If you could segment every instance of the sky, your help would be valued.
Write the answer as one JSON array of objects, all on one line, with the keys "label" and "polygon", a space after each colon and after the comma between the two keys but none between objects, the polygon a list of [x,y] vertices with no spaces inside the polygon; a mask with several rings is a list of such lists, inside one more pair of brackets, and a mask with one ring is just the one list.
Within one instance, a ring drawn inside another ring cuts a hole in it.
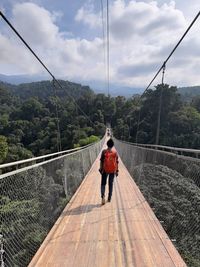
[{"label": "sky", "polygon": [[[56,77],[83,83],[91,81],[106,87],[105,40],[102,34],[106,35],[106,0],[102,0],[103,6],[103,21],[101,9],[101,0],[34,0],[30,1],[14,0],[0,0],[0,9],[3,13]],[[155,1],[109,0],[109,28],[110,84],[145,89],[185,31],[200,9],[200,0],[161,0]],[[167,64],[165,78],[166,83],[179,86],[200,85],[200,17]],[[0,73],[7,75],[29,74],[34,75],[48,75],[38,62],[11,30],[5,22],[0,17]],[[153,84],[155,85],[161,82],[160,74]]]}]

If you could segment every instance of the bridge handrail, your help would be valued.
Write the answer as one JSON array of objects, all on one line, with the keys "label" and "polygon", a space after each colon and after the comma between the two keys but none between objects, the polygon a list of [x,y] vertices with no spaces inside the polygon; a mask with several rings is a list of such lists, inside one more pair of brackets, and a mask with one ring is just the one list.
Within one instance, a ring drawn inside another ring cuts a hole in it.
[{"label": "bridge handrail", "polygon": [[181,154],[185,152],[186,153],[191,153],[195,154],[195,155],[198,159],[198,155],[200,155],[200,150],[194,149],[181,148],[175,147],[165,146],[161,145],[147,144],[133,143],[125,141],[119,140],[120,141],[124,143],[125,143],[136,146],[150,148],[154,149],[158,149],[171,152],[173,153],[177,152],[181,152]]},{"label": "bridge handrail", "polygon": [[[57,157],[52,158],[45,161],[39,162],[37,163],[35,162],[29,166],[22,167],[18,169],[7,172],[3,174],[0,174],[0,180],[6,178],[6,177],[14,175],[33,168],[38,167],[43,165],[54,161],[68,156],[73,155],[88,148],[89,147],[91,147],[99,143],[104,142],[105,138],[105,136],[100,140],[82,147],[77,148],[64,151],[63,152],[70,152],[63,155],[60,155]],[[52,153],[55,154],[61,154],[62,152],[58,152],[56,153]],[[51,155],[53,154],[48,154]],[[45,156],[47,156],[46,154]],[[38,156],[37,158],[39,158]]]},{"label": "bridge handrail", "polygon": [[0,165],[0,169],[6,168],[14,166],[18,165],[17,166],[22,164],[32,162],[34,161],[34,163],[39,160],[48,158],[61,155],[69,154],[73,152],[75,152],[79,150],[82,150],[90,146],[95,144],[97,142],[89,144],[88,145],[72,149],[62,151],[49,154],[41,156],[36,157],[23,160],[13,162],[2,164]]}]

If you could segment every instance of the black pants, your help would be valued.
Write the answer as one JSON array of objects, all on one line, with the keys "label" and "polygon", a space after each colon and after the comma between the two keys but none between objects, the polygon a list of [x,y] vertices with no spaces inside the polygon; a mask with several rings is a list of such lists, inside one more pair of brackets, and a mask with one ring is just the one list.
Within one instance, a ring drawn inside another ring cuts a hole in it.
[{"label": "black pants", "polygon": [[109,188],[108,199],[111,199],[112,195],[113,187],[114,173],[106,174],[108,173],[104,173],[102,174],[101,187],[101,197],[104,197],[105,195],[105,187],[107,182],[107,178],[109,174]]}]

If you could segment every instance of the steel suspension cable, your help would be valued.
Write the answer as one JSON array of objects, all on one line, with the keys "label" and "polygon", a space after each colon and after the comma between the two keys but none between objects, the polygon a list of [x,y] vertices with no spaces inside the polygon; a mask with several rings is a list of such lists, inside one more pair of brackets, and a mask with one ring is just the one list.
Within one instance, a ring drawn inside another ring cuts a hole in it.
[{"label": "steel suspension cable", "polygon": [[51,76],[54,80],[55,78],[54,76],[46,66],[40,59],[28,44],[18,32],[14,27],[8,20],[2,12],[0,10],[0,14],[2,17],[10,27],[20,39],[31,52],[40,63],[46,70]]},{"label": "steel suspension cable", "polygon": [[[102,26],[102,30],[103,46],[103,57],[105,70],[106,70],[106,42],[105,35],[104,20],[104,13],[103,0],[101,0],[101,14]],[[106,84],[107,76],[106,71],[105,72],[105,86]]]},{"label": "steel suspension cable", "polygon": [[156,140],[155,144],[157,145],[159,144],[160,130],[160,123],[161,117],[162,101],[163,91],[164,83],[164,79],[165,71],[166,67],[164,63],[163,67],[162,78],[162,82],[160,94],[159,105],[158,118],[157,127],[156,136]]},{"label": "steel suspension cable", "polygon": [[[156,136],[156,140],[155,144],[158,145],[159,143],[160,127],[161,112],[162,104],[163,84],[164,86],[164,78],[166,66],[165,63],[162,67],[163,70],[162,75],[162,86],[160,95],[159,104],[158,120],[157,125]],[[139,109],[137,125],[136,136],[136,145],[138,142],[138,137],[139,127],[141,115],[141,108]],[[141,102],[142,96],[141,98],[140,96],[139,101],[139,105]]]},{"label": "steel suspension cable", "polygon": [[185,37],[195,22],[199,16],[200,14],[200,10],[193,20],[187,29],[178,42],[169,55],[162,65],[159,69],[156,74],[153,78],[149,84],[146,88],[142,95],[146,92],[156,78],[160,72],[166,64],[171,57],[172,55],[178,47]]},{"label": "steel suspension cable", "polygon": [[[185,32],[180,39],[171,52],[164,62],[155,75],[142,94],[140,98],[144,95],[149,88],[160,72],[162,70],[163,70],[162,77],[162,86],[163,88],[164,81],[164,76],[165,72],[166,64],[173,54],[185,37],[195,22],[199,16],[200,15],[200,11],[199,11]],[[161,109],[162,93],[163,89],[162,87],[161,89],[161,93],[159,107],[158,122],[157,126],[156,139],[156,144],[160,143],[159,142],[160,126],[160,121]],[[140,118],[140,111],[139,113],[137,126],[136,139],[136,144],[138,140],[138,134]]]},{"label": "steel suspension cable", "polygon": [[[141,113],[141,107],[139,107],[139,110],[137,124],[136,137],[136,141],[135,141],[137,145],[138,141],[138,136],[139,128]],[[139,101],[139,105],[140,103],[142,101]]]},{"label": "steel suspension cable", "polygon": [[[63,86],[61,84],[55,77],[52,73],[42,61],[36,54],[33,50],[24,39],[18,32],[5,16],[0,10],[0,15],[5,21],[9,26],[15,33],[25,45],[31,52],[40,63],[50,75],[53,79],[55,83],[57,83],[60,88],[63,89]],[[76,101],[70,94],[66,92],[66,93],[71,100],[76,104],[78,108],[81,112],[87,119],[89,121],[93,124],[94,124],[90,119],[80,107],[76,102]]]},{"label": "steel suspension cable", "polygon": [[109,0],[107,0],[107,83],[108,97],[110,94],[110,58],[109,51],[110,53],[109,48]]},{"label": "steel suspension cable", "polygon": [[58,108],[57,100],[56,87],[54,79],[52,82],[53,82],[53,88],[55,99],[56,116],[57,132],[57,148],[58,152],[62,151],[62,143],[61,138],[60,125],[59,121]]}]

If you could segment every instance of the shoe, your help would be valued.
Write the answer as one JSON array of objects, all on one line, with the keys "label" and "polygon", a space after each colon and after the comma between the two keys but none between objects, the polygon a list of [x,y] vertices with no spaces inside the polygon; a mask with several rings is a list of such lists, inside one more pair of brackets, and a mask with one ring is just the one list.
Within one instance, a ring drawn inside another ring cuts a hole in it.
[{"label": "shoe", "polygon": [[111,198],[108,197],[108,202],[111,202]]},{"label": "shoe", "polygon": [[102,197],[102,205],[106,204],[105,203],[105,197]]}]

